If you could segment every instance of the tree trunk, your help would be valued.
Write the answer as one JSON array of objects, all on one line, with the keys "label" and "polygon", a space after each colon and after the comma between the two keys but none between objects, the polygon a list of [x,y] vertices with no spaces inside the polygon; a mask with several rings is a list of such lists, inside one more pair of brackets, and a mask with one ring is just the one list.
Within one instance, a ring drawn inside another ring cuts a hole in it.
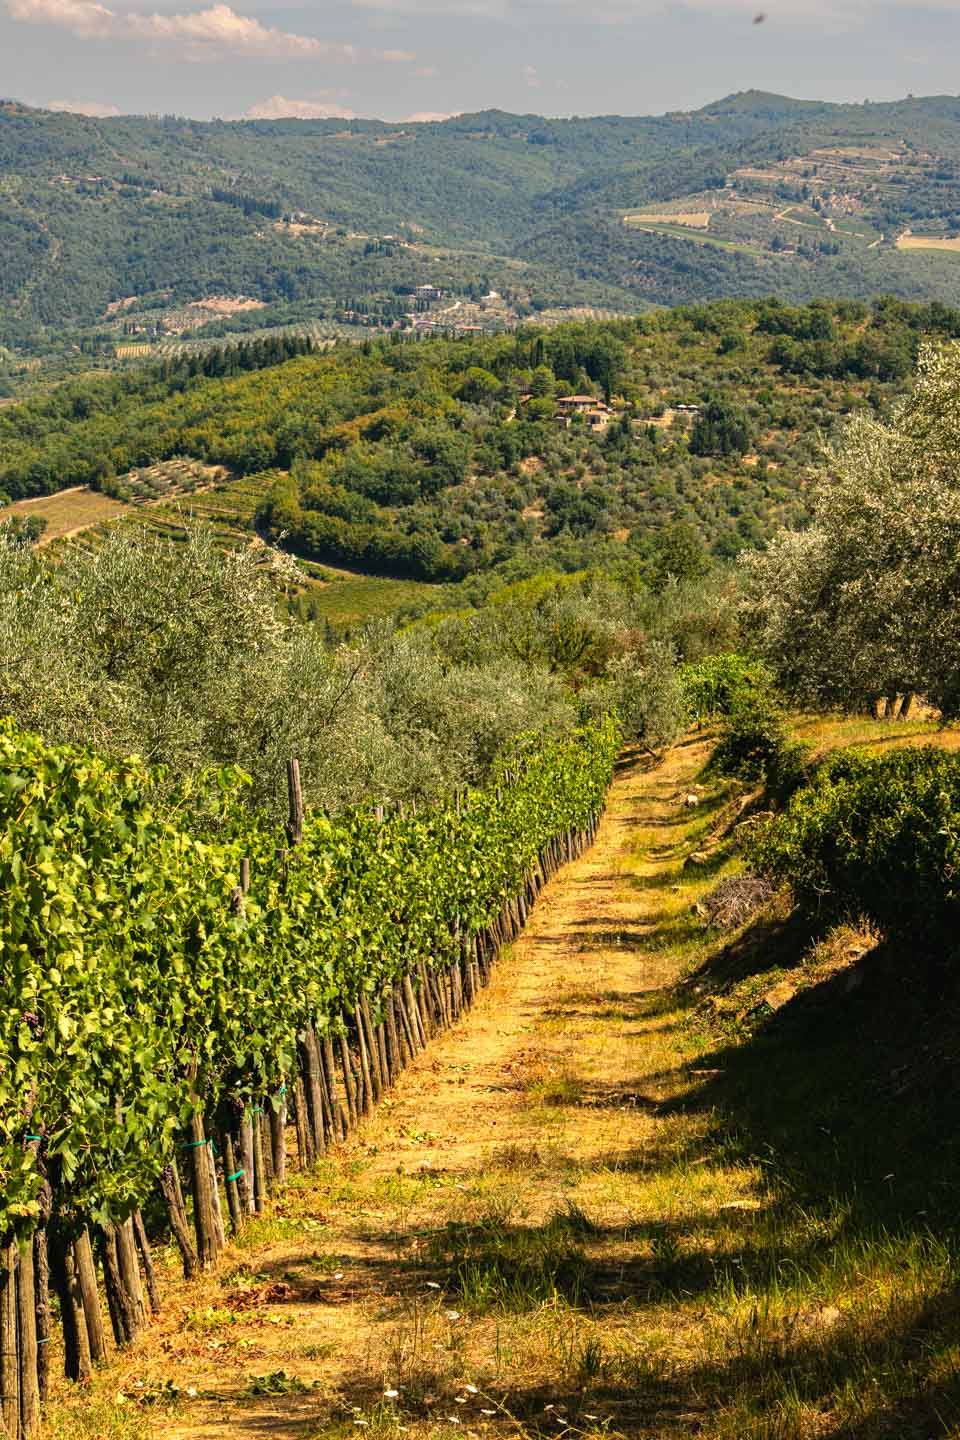
[{"label": "tree trunk", "polygon": [[54,1272],[60,1300],[64,1342],[64,1365],[67,1378],[76,1381],[85,1381],[92,1375],[92,1363],[86,1322],[72,1244],[57,1231],[55,1235]]},{"label": "tree trunk", "polygon": [[224,1151],[225,1175],[225,1186],[231,1223],[231,1230],[234,1235],[239,1234],[243,1224],[243,1212],[237,1182],[241,1177],[237,1169],[236,1156],[232,1135],[226,1127],[222,1133],[222,1143]]},{"label": "tree trunk", "polygon": [[367,1046],[367,1053],[373,1084],[374,1102],[378,1103],[388,1086],[388,1082],[383,1067],[376,1028],[374,1025],[368,996],[364,993],[360,1001],[358,1019],[358,1029],[362,1030],[362,1034]]},{"label": "tree trunk", "polygon": [[206,1154],[209,1172],[212,1206],[212,1212],[218,1252],[226,1246],[226,1237],[223,1220],[222,1206],[213,1145],[212,1141],[200,1152]]},{"label": "tree trunk", "polygon": [[349,1048],[345,1032],[342,1028],[339,1035],[339,1046],[341,1054],[341,1061],[345,1092],[347,1097],[348,1114],[351,1127],[356,1126],[359,1116],[358,1100],[350,1056]]},{"label": "tree trunk", "polygon": [[300,1049],[302,1079],[307,1108],[307,1116],[313,1152],[316,1158],[325,1153],[326,1143],[323,1116],[323,1107],[319,1073],[319,1053],[314,1029],[311,1023],[303,1028]]},{"label": "tree trunk", "polygon": [[349,1122],[343,1104],[338,1095],[336,1085],[336,1070],[333,1045],[330,1034],[325,1034],[321,1044],[321,1061],[331,1108],[335,1122],[335,1135],[340,1141],[346,1138]]},{"label": "tree trunk", "polygon": [[48,1253],[47,1231],[45,1225],[35,1232],[33,1244],[34,1300],[35,1305],[37,1348],[37,1375],[40,1401],[44,1402],[48,1396],[49,1383],[51,1323],[50,1304],[50,1277]]},{"label": "tree trunk", "polygon": [[415,1054],[421,1052],[425,1047],[425,1036],[421,1022],[418,1006],[410,974],[404,976],[402,984],[406,1015],[411,1032],[411,1037]]},{"label": "tree trunk", "polygon": [[355,1020],[357,1031],[357,1040],[363,1084],[363,1093],[361,1106],[364,1116],[370,1116],[373,1111],[373,1085],[370,1060],[363,1031],[363,1023],[359,1003],[355,1007]]},{"label": "tree trunk", "polygon": [[138,1332],[138,1316],[135,1298],[128,1290],[120,1263],[118,1240],[118,1226],[108,1222],[102,1229],[102,1264],[109,1311],[115,1340],[119,1347],[127,1346]]},{"label": "tree trunk", "polygon": [[19,1256],[16,1243],[9,1239],[0,1248],[0,1417],[5,1435],[16,1440],[19,1434],[20,1400],[20,1367],[18,1335],[17,1273]]},{"label": "tree trunk", "polygon": [[269,1114],[270,1142],[274,1189],[282,1189],[286,1179],[286,1121],[287,1117],[286,1092],[285,1083],[277,1099],[278,1103],[277,1108],[271,1103]]},{"label": "tree trunk", "polygon": [[255,1172],[254,1140],[252,1118],[246,1114],[239,1125],[239,1153],[240,1166],[244,1172],[238,1183],[241,1202],[245,1206],[247,1214],[255,1214],[255,1198],[254,1194]]},{"label": "tree trunk", "polygon": [[388,1066],[392,1083],[404,1067],[405,1061],[400,1044],[395,1008],[394,993],[392,987],[387,995],[385,1008],[387,1045],[388,1051]]},{"label": "tree trunk", "polygon": [[435,1035],[437,1030],[435,1013],[432,1006],[432,1000],[425,967],[423,961],[419,961],[416,968],[419,984],[415,993],[418,1005],[418,1011],[425,1045]]},{"label": "tree trunk", "polygon": [[206,1268],[214,1264],[217,1256],[217,1243],[213,1212],[213,1198],[211,1188],[209,1163],[205,1152],[207,1145],[202,1114],[198,1111],[191,1118],[188,1150],[198,1259],[201,1267]]},{"label": "tree trunk", "polygon": [[135,1329],[132,1338],[142,1329],[146,1322],[147,1314],[134,1233],[132,1218],[128,1217],[122,1224],[116,1227],[118,1261],[122,1282],[132,1301],[135,1318]]},{"label": "tree trunk", "polygon": [[138,1208],[132,1217],[135,1242],[141,1258],[151,1312],[155,1315],[161,1313],[161,1304],[155,1269],[152,1258],[152,1253],[141,1212]]},{"label": "tree trunk", "polygon": [[263,1211],[266,1198],[266,1177],[264,1171],[264,1158],[263,1135],[262,1127],[260,1122],[262,1117],[260,1113],[253,1113],[251,1121],[254,1163],[253,1168],[253,1179],[254,1211],[260,1215]]},{"label": "tree trunk", "polygon": [[185,1278],[190,1279],[196,1274],[198,1267],[197,1258],[190,1235],[175,1159],[161,1174],[160,1187],[166,1205],[167,1213],[171,1229],[181,1254]]},{"label": "tree trunk", "polygon": [[314,1164],[315,1154],[309,1134],[308,1117],[306,1111],[306,1095],[302,1075],[298,1072],[294,1084],[294,1117],[296,1129],[300,1171],[307,1171]]}]

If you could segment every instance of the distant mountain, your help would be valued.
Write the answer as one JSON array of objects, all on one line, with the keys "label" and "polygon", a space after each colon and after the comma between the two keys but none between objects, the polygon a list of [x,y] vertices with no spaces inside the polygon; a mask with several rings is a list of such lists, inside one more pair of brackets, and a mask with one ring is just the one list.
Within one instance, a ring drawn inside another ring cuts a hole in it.
[{"label": "distant mountain", "polygon": [[87,348],[173,333],[206,321],[224,327],[317,316],[392,319],[410,309],[417,285],[475,298],[493,288],[507,307],[497,321],[535,309],[575,305],[631,310],[684,300],[777,293],[792,301],[827,295],[960,299],[960,97],[939,96],[882,104],[832,105],[748,90],[694,111],[647,117],[548,118],[488,111],[439,122],[395,125],[375,120],[192,121],[171,117],[91,118],[0,102],[0,345],[37,350],[75,342]]}]

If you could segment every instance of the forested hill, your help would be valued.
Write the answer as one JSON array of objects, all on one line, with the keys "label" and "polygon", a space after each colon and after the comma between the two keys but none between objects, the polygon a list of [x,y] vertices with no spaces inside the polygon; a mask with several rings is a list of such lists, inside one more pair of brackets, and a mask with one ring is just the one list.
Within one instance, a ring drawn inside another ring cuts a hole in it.
[{"label": "forested hill", "polygon": [[317,354],[292,341],[229,347],[115,376],[76,382],[0,412],[0,491],[17,500],[85,483],[134,506],[157,496],[165,465],[203,467],[224,498],[242,493],[246,523],[310,560],[403,579],[458,581],[504,566],[521,571],[662,562],[673,574],[763,542],[782,524],[808,515],[808,466],[819,458],[822,438],[856,410],[880,412],[905,389],[921,343],[960,337],[960,311],[890,299],[873,304],[817,301],[800,308],[776,302],[725,301],[612,322],[524,328],[511,335],[416,341],[398,334]]},{"label": "forested hill", "polygon": [[950,239],[960,224],[960,98],[939,97],[873,105],[827,105],[748,91],[689,114],[560,120],[486,112],[437,123],[392,125],[373,120],[198,122],[168,117],[99,119],[34,110],[12,101],[0,104],[0,342],[21,347],[54,339],[66,328],[107,327],[210,296],[238,296],[279,307],[280,317],[410,308],[411,289],[429,283],[461,294],[494,285],[515,314],[575,303],[634,310],[656,303],[775,292],[792,301],[828,294],[960,299],[960,262]]}]

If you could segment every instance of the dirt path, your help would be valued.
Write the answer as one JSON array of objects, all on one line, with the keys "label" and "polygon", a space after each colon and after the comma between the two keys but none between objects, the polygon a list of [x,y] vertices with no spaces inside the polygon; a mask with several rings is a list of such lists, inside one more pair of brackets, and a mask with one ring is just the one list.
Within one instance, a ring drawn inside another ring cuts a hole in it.
[{"label": "dirt path", "polygon": [[[912,1106],[884,1098],[916,1061],[917,1020],[901,1034],[906,993],[890,989],[860,933],[843,929],[798,957],[777,940],[776,910],[740,936],[704,929],[696,903],[739,863],[731,845],[709,842],[737,808],[719,782],[687,807],[707,746],[688,740],[654,768],[627,767],[617,777],[596,845],[544,891],[525,932],[461,1026],[432,1044],[357,1136],[291,1185],[271,1213],[251,1223],[212,1274],[186,1287],[173,1255],[165,1255],[165,1314],[83,1390],[61,1382],[47,1419],[50,1440],[464,1440],[960,1440],[953,1161],[942,1139],[956,1120],[952,1090],[945,1086],[936,1111],[926,1077]],[[883,734],[861,721],[803,722],[805,738],[826,747]],[[933,1205],[942,1206],[949,1244],[928,1229]],[[672,982],[692,966],[699,978],[681,994]],[[884,734],[902,744],[912,733],[891,724]]]},{"label": "dirt path", "polygon": [[[514,1433],[523,1416],[586,1403],[583,1381],[599,1351],[637,1352],[636,1291],[650,1265],[650,1236],[670,1247],[669,1227],[685,1208],[700,1209],[707,1173],[694,1170],[692,1185],[670,1183],[677,1156],[691,1144],[691,1122],[658,1112],[687,1084],[674,1018],[665,1013],[662,990],[676,978],[678,961],[667,932],[680,899],[667,883],[691,821],[682,804],[706,750],[691,744],[652,769],[635,763],[618,775],[596,844],[544,891],[523,937],[499,965],[487,991],[463,1024],[432,1045],[357,1137],[292,1189],[273,1216],[257,1222],[213,1278],[172,1288],[166,1313],[109,1381],[131,1407],[143,1396],[152,1401],[147,1432],[166,1440],[205,1440],[240,1435],[289,1437],[373,1429],[422,1434]],[[638,1424],[645,1405],[636,1399],[585,1410],[576,1433]],[[657,1344],[664,1317],[655,1303],[646,1314],[643,1344]],[[166,1406],[167,1381],[182,1393]]]}]

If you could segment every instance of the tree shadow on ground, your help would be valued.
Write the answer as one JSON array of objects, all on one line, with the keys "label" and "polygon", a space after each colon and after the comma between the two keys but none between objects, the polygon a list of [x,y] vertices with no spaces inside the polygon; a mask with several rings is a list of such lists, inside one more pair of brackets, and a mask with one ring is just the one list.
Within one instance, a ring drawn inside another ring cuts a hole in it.
[{"label": "tree shadow on ground", "polygon": [[[680,1215],[634,1214],[622,1225],[600,1224],[572,1206],[529,1225],[493,1213],[431,1229],[393,1228],[352,1234],[342,1283],[324,1275],[288,1278],[311,1254],[262,1266],[266,1282],[290,1285],[290,1304],[331,1306],[362,1293],[378,1300],[371,1326],[384,1336],[414,1307],[488,1318],[530,1310],[568,1316],[564,1353],[552,1357],[549,1376],[476,1377],[480,1395],[457,1407],[463,1378],[425,1358],[416,1375],[405,1374],[396,1404],[398,1423],[436,1422],[456,1412],[467,1427],[486,1407],[493,1432],[549,1436],[598,1430],[634,1438],[689,1436],[723,1413],[731,1417],[727,1433],[776,1440],[925,1440],[954,1433],[960,1424],[960,1305],[956,1230],[960,1196],[960,1033],[954,996],[936,1008],[917,982],[917,957],[885,944],[796,996],[736,1043],[721,1039],[695,1062],[584,1091],[585,1105],[613,1111],[631,1104],[663,1120],[642,1147],[573,1161],[587,1171],[646,1175],[667,1195],[707,1163],[762,1169],[769,1183],[738,1210],[721,1211],[716,1203],[687,1204]],[[801,962],[812,932],[798,916],[762,918],[697,976],[718,986]],[[567,996],[550,1013],[558,1017],[683,1021],[666,1013],[662,994],[616,990]],[[318,1402],[318,1418],[327,1431],[383,1404],[385,1365],[370,1363]],[[696,1307],[705,1320],[699,1350],[682,1363],[661,1361],[649,1341],[651,1319],[672,1304]],[[267,1433],[259,1409],[231,1420],[236,1432]],[[478,1172],[462,1166],[443,1175],[468,1185]],[[839,1308],[829,1302],[841,1273],[847,1278]],[[302,1421],[291,1402],[289,1426],[276,1432],[293,1435]],[[604,1316],[616,1327],[590,1341]]]}]

